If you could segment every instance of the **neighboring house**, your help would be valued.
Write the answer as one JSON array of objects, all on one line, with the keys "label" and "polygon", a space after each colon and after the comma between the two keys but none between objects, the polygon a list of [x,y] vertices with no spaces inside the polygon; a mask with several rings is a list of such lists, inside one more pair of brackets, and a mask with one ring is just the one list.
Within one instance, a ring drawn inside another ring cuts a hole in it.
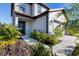
[{"label": "neighboring house", "polygon": [[[20,28],[22,33],[26,35],[29,35],[34,29],[38,31],[44,32],[49,34],[53,34],[53,30],[55,29],[57,25],[61,23],[66,21],[66,15],[64,11],[64,9],[50,9],[46,4],[38,3],[14,3],[16,4],[12,3],[11,6],[11,10],[12,24],[15,26]],[[57,18],[58,13],[62,13],[62,15],[58,17]]]}]

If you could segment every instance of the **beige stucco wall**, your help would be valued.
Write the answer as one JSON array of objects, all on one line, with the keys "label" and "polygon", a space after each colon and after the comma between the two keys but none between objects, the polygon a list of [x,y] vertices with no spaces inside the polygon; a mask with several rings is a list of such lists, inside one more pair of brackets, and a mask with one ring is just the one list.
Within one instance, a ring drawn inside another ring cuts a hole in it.
[{"label": "beige stucco wall", "polygon": [[41,13],[38,13],[38,8],[39,4],[33,4],[33,11],[34,9],[33,15],[35,16],[42,13],[47,10],[47,9],[42,6],[40,6],[41,8]]},{"label": "beige stucco wall", "polygon": [[[48,28],[49,30],[48,29],[49,34],[55,34],[53,32],[56,27],[60,24],[64,22],[66,22],[66,18],[62,11],[60,10],[61,11],[57,11],[53,10],[56,12],[50,12],[49,15],[49,24]],[[58,18],[58,13],[59,15],[61,12],[61,14]],[[54,22],[54,20],[57,21],[59,22]]]},{"label": "beige stucco wall", "polygon": [[32,21],[26,21],[25,27],[25,31],[26,35],[30,34],[32,31]]},{"label": "beige stucco wall", "polygon": [[[52,16],[53,14],[52,18],[55,20],[63,23],[64,22],[66,22],[66,20],[65,16],[61,10],[60,11],[52,12]],[[62,14],[59,16],[58,16],[61,12]]]},{"label": "beige stucco wall", "polygon": [[49,16],[48,20],[49,18],[48,23],[48,34],[53,34],[53,30],[54,24],[53,23],[54,19],[51,17],[53,16],[52,13],[49,13],[49,14],[48,18]]},{"label": "beige stucco wall", "polygon": [[46,16],[43,16],[37,19],[33,22],[33,29],[44,32],[46,32]]}]

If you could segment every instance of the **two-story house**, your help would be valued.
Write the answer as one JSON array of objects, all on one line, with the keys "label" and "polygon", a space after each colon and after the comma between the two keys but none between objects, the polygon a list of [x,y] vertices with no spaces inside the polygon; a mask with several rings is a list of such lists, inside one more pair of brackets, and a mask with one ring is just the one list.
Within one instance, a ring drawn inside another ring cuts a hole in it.
[{"label": "two-story house", "polygon": [[[11,6],[11,10],[12,24],[17,27],[19,27],[22,33],[26,35],[29,35],[34,29],[38,31],[44,32],[49,34],[53,34],[53,31],[56,27],[58,25],[61,23],[66,21],[66,15],[64,11],[64,9],[51,9],[46,5],[48,4],[36,3],[14,3],[16,4],[12,3]],[[57,16],[58,13],[62,13],[62,15],[58,17]]]}]

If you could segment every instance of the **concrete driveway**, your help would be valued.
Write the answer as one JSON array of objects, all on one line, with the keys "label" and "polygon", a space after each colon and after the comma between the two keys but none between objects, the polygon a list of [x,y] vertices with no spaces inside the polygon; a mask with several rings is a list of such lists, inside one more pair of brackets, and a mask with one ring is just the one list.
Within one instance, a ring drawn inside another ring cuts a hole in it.
[{"label": "concrete driveway", "polygon": [[77,38],[78,37],[64,35],[60,40],[62,41],[54,46],[53,47],[52,49],[55,55],[60,56],[67,56],[71,55],[71,54],[73,51],[76,45],[75,41]]}]

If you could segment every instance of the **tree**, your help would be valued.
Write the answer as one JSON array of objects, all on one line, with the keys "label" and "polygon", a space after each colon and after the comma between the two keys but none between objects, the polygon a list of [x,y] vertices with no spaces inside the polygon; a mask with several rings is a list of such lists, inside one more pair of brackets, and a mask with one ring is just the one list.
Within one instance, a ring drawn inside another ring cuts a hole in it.
[{"label": "tree", "polygon": [[[79,34],[79,4],[78,3],[74,4],[76,3],[72,4],[71,3],[71,8],[69,9],[65,9],[65,12],[67,16],[67,21],[64,23],[62,23],[64,29],[62,30],[65,30],[67,34],[74,35]],[[58,18],[61,14],[61,13],[58,15]]]},{"label": "tree", "polygon": [[0,29],[1,27],[1,21],[0,23]]}]

